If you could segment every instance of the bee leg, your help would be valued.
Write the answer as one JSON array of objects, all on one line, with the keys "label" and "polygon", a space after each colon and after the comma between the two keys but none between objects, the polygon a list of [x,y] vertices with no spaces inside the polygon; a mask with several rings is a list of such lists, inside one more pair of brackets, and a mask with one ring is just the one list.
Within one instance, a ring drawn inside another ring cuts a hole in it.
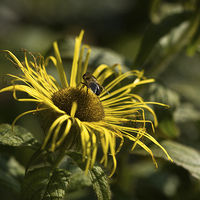
[{"label": "bee leg", "polygon": [[[85,83],[81,82],[80,82],[78,86],[79,88],[80,84],[81,84],[85,86],[87,86]],[[81,88],[82,88],[82,87],[81,86]]]},{"label": "bee leg", "polygon": [[88,88],[86,83],[82,82],[80,82],[78,86],[78,88],[81,83],[82,85],[84,86],[79,89],[82,90],[80,89],[84,88],[85,85],[87,87],[87,91],[86,96],[87,97],[88,92]]},{"label": "bee leg", "polygon": [[111,94],[102,86],[101,86],[106,92],[108,94],[111,96]]},{"label": "bee leg", "polygon": [[82,82],[80,82],[78,86],[79,89],[80,84],[84,85],[81,87],[80,88],[79,90],[83,90],[81,89],[84,88],[84,86],[88,86],[84,83]]}]

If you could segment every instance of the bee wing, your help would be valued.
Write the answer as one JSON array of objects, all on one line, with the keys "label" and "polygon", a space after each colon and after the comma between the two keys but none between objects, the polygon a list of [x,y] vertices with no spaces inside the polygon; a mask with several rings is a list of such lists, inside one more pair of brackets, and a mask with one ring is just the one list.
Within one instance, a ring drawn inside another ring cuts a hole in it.
[{"label": "bee wing", "polygon": [[95,82],[91,82],[89,85],[90,89],[97,95],[101,95],[100,94],[102,90],[100,86],[100,85]]}]

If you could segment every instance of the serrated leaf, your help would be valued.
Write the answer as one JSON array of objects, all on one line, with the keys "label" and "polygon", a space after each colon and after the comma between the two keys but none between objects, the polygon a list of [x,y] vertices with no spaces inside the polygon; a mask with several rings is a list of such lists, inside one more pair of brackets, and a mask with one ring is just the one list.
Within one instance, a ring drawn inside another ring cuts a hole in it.
[{"label": "serrated leaf", "polygon": [[93,189],[94,189],[99,200],[104,200],[111,199],[111,194],[110,187],[108,183],[107,177],[105,173],[102,169],[101,167],[97,166],[93,166],[92,170],[89,170],[88,175],[91,180],[93,185]]},{"label": "serrated leaf", "polygon": [[20,192],[20,188],[21,182],[24,176],[24,173],[25,169],[16,161],[14,157],[6,156],[8,155],[2,155],[0,158],[0,185],[5,187],[11,192],[17,196],[15,197],[19,197]]},{"label": "serrated leaf", "polygon": [[33,170],[28,172],[28,173],[25,177],[24,181],[22,184],[20,196],[20,200],[30,199],[33,200],[45,200],[49,199],[60,200],[64,197],[65,193],[66,190],[69,184],[71,174],[67,171],[62,169],[55,169],[52,173],[52,169],[49,167],[45,167],[36,169]]},{"label": "serrated leaf", "polygon": [[0,127],[0,144],[4,145],[20,147],[30,148],[35,150],[38,149],[39,146],[41,146],[39,142],[35,139],[33,135],[24,128],[20,126],[14,126],[13,132],[12,133],[11,125],[7,124],[1,124]]},{"label": "serrated leaf", "polygon": [[[195,178],[200,179],[200,152],[197,150],[191,147],[172,141],[168,140],[167,140],[160,142],[160,143],[166,150],[172,159],[174,164],[175,164],[182,167],[190,172],[192,176],[197,177]],[[164,153],[161,149],[156,146],[154,146],[149,148],[153,151],[154,157],[167,159],[166,155]],[[149,154],[145,151],[136,150],[131,153],[133,153],[143,155],[147,155]]]},{"label": "serrated leaf", "polygon": [[[93,188],[98,198],[98,200],[106,200],[111,199],[111,193],[107,178],[107,176],[100,166],[94,165],[92,169],[88,171],[88,176],[92,182]],[[80,153],[72,152],[68,152],[68,154],[76,163],[84,172],[85,168],[85,163],[82,162],[82,156]]]},{"label": "serrated leaf", "polygon": [[169,16],[164,19],[158,24],[157,25],[151,24],[145,34],[142,41],[140,49],[136,58],[133,65],[136,68],[142,65],[146,60],[152,51],[153,49],[160,39],[162,37],[168,33],[175,27],[176,27],[183,22],[187,20],[191,17],[191,13],[189,12],[181,12],[183,13],[174,14]]}]

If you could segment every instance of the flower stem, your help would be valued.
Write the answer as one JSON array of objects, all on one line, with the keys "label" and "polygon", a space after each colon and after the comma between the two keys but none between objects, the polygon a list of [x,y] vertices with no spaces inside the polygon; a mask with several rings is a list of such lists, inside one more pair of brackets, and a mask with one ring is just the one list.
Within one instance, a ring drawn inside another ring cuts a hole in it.
[{"label": "flower stem", "polygon": [[66,155],[65,151],[60,151],[59,154],[55,160],[52,166],[52,171],[54,171],[59,165],[63,159]]}]

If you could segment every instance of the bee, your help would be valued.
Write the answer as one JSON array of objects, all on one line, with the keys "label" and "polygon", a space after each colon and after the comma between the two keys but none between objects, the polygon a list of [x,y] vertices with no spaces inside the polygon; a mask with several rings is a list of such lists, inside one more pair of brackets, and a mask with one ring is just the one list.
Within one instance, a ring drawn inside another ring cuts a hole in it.
[{"label": "bee", "polygon": [[100,95],[103,89],[110,95],[111,94],[107,91],[105,89],[97,80],[90,72],[86,72],[83,76],[83,79],[85,83],[80,82],[83,84],[87,86],[87,88],[90,88],[93,92],[95,94],[98,96]]}]

